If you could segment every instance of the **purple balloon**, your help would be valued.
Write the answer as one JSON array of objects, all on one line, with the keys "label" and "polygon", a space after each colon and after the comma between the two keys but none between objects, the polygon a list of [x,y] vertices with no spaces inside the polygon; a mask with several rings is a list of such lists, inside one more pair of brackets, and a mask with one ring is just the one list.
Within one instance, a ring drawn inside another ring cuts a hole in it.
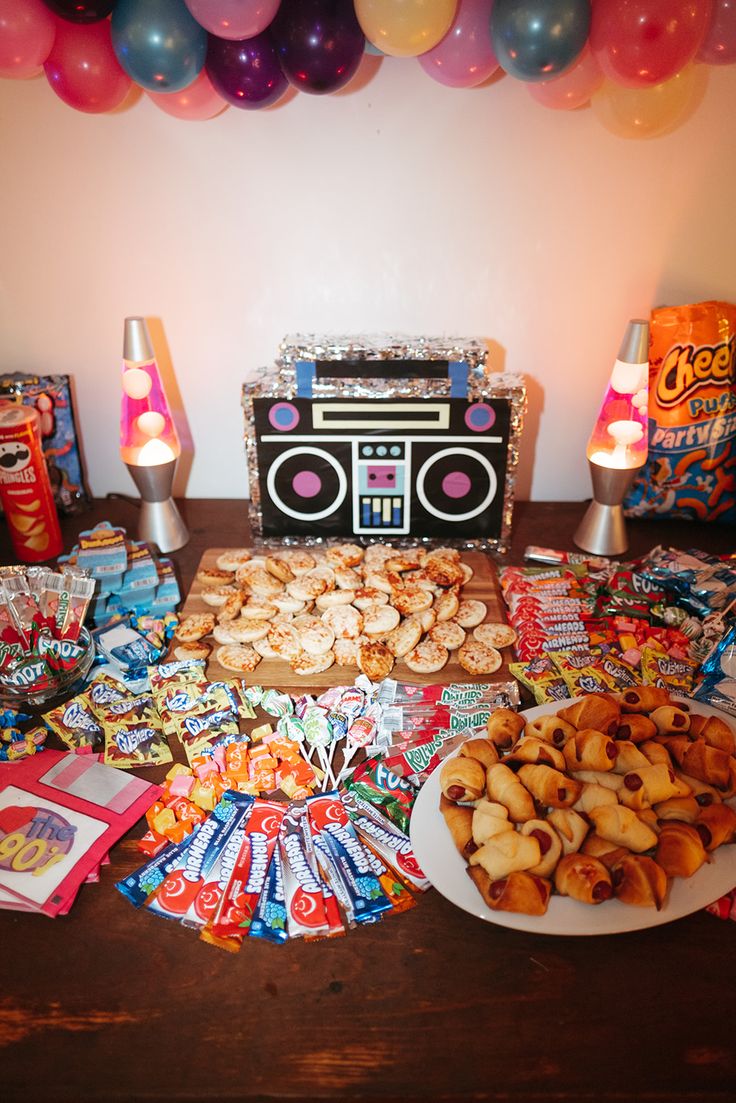
[{"label": "purple balloon", "polygon": [[234,106],[245,109],[256,109],[269,106],[277,101],[285,92],[288,87],[288,82],[281,67],[276,49],[268,31],[244,40],[228,40],[209,35],[205,67],[213,86],[222,98]]},{"label": "purple balloon", "polygon": [[728,64],[736,61],[736,0],[714,0],[711,20],[703,41],[696,56],[698,60],[713,64]]},{"label": "purple balloon", "polygon": [[279,10],[269,30],[275,41],[283,69],[289,81],[299,90],[314,94],[323,94],[333,92],[347,84],[357,71],[364,52],[365,39],[355,13],[353,0],[282,0]]}]

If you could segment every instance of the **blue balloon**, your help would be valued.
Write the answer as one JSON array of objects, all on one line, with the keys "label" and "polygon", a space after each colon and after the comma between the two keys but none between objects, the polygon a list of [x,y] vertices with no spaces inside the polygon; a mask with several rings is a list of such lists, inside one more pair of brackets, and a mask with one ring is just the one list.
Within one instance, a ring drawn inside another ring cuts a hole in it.
[{"label": "blue balloon", "polygon": [[148,91],[161,92],[177,92],[192,83],[204,66],[207,47],[207,33],[194,19],[182,0],[118,0],[112,15],[111,26],[112,44],[120,65],[136,83]]},{"label": "blue balloon", "polygon": [[584,47],[588,38],[591,20],[591,0],[494,0],[491,16],[491,35],[494,51],[502,68],[515,78],[529,82],[550,80],[572,65]]}]

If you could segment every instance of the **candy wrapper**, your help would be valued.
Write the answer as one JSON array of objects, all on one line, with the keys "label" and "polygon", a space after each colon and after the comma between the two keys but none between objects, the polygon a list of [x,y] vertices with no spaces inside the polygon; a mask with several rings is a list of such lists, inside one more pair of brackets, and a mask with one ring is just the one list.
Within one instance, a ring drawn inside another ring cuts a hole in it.
[{"label": "candy wrapper", "polygon": [[722,302],[705,302],[692,305],[661,308],[652,312],[650,331],[649,377],[649,444],[647,461],[634,482],[624,504],[628,516],[661,518],[668,517],[700,521],[736,522],[736,374],[733,349],[736,342],[736,306]]}]

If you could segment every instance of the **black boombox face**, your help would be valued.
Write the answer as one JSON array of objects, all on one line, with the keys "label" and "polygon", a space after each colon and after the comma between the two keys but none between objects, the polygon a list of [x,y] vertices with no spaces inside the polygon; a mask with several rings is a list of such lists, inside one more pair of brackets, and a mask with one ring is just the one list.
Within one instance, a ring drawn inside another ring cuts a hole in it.
[{"label": "black boombox face", "polygon": [[502,529],[511,414],[509,399],[487,398],[472,402],[464,398],[389,399],[293,398],[253,398],[263,535],[324,537],[371,536],[459,539],[498,538]]}]

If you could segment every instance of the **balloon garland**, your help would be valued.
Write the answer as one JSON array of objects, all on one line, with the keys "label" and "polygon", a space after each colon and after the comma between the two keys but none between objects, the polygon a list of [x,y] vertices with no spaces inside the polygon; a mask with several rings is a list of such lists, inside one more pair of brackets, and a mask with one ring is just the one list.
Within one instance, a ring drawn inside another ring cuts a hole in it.
[{"label": "balloon garland", "polygon": [[328,94],[346,86],[355,74],[365,52],[414,59],[429,77],[451,88],[475,88],[500,71],[525,84],[534,100],[550,109],[571,110],[589,105],[605,127],[623,137],[652,137],[669,131],[691,111],[705,66],[736,63],[736,0],[223,0],[0,0],[0,77],[24,79],[44,73],[52,89],[69,106],[89,114],[113,111],[136,85],[164,112],[182,119],[210,119],[230,106],[256,110],[278,102],[290,87],[311,94]]}]

